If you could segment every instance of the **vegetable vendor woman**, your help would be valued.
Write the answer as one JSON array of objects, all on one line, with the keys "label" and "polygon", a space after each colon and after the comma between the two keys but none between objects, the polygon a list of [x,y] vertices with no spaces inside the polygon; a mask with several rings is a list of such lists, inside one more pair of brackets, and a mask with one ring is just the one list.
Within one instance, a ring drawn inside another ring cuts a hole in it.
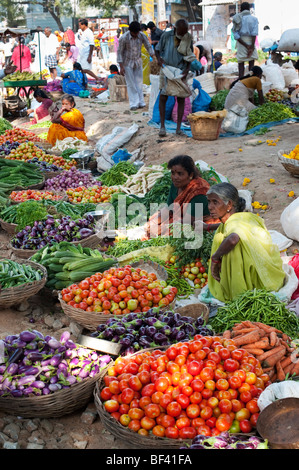
[{"label": "vegetable vendor woman", "polygon": [[49,142],[54,146],[57,140],[63,140],[68,137],[75,137],[79,139],[85,141],[89,141],[84,131],[84,126],[85,122],[84,118],[82,114],[79,110],[75,108],[75,101],[73,96],[68,94],[64,94],[61,99],[62,107],[51,114],[51,119],[52,123],[48,131],[47,140]]},{"label": "vegetable vendor woman", "polygon": [[258,66],[253,66],[249,74],[238,79],[233,82],[230,87],[230,90],[226,98],[224,108],[228,109],[237,104],[243,106],[249,112],[256,108],[254,101],[254,92],[257,91],[258,95],[259,103],[261,106],[264,102],[264,97],[263,95],[261,78],[264,71]]},{"label": "vegetable vendor woman", "polygon": [[[208,206],[208,201],[206,195],[210,187],[209,183],[200,176],[200,172],[191,157],[187,155],[178,155],[170,160],[168,164],[168,169],[170,169],[172,182],[170,189],[166,207],[151,216],[146,226],[146,234],[152,238],[153,236],[166,235],[169,233],[169,225],[174,222],[181,223],[181,222],[194,224],[195,218],[198,214],[198,210],[202,209],[203,222],[213,222],[210,217]],[[184,221],[184,215],[188,216]]]},{"label": "vegetable vendor woman", "polygon": [[217,299],[223,302],[231,301],[236,296],[244,292],[256,288],[277,291],[283,286],[285,277],[278,246],[272,242],[272,238],[266,228],[262,218],[250,212],[244,212],[245,206],[245,200],[239,196],[238,190],[229,183],[220,183],[211,187],[207,193],[209,211],[212,217],[219,218],[221,222],[215,233],[211,250],[211,258],[208,275],[208,287],[212,295]]}]

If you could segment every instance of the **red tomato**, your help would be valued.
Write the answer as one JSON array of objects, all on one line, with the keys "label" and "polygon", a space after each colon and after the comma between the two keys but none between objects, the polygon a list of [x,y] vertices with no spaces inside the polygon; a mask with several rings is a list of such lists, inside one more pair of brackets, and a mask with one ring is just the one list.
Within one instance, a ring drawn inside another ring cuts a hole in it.
[{"label": "red tomato", "polygon": [[182,429],[182,428],[190,426],[191,423],[189,418],[185,416],[181,417],[179,417],[176,421],[176,426],[178,429]]},{"label": "red tomato", "polygon": [[252,429],[252,425],[250,421],[251,420],[245,419],[241,421],[240,422],[240,428],[242,432],[246,433],[250,433]]},{"label": "red tomato", "polygon": [[120,396],[122,403],[130,404],[134,397],[134,391],[130,388],[125,388],[122,392]]},{"label": "red tomato", "polygon": [[241,392],[239,397],[242,402],[245,403],[246,403],[252,400],[252,396],[250,391],[243,391],[245,392]]},{"label": "red tomato", "polygon": [[141,389],[143,385],[138,376],[136,375],[132,375],[129,380],[128,383],[128,385],[132,390],[137,391],[141,390]]},{"label": "red tomato", "polygon": [[223,399],[219,401],[219,405],[218,405],[222,413],[230,413],[232,410],[232,404],[230,400],[226,399]]},{"label": "red tomato", "polygon": [[221,379],[217,380],[216,384],[216,388],[219,390],[228,390],[229,386],[229,384],[228,380],[224,379]]},{"label": "red tomato", "polygon": [[140,408],[130,408],[128,412],[129,417],[133,420],[140,420],[144,415],[144,411]]},{"label": "red tomato", "polygon": [[224,370],[228,371],[229,372],[233,372],[237,370],[240,366],[239,362],[233,359],[231,359],[229,358],[225,360],[223,366],[224,364]]},{"label": "red tomato", "polygon": [[255,413],[251,415],[250,418],[250,422],[254,428],[255,426],[256,428],[258,417],[259,417],[259,413]]},{"label": "red tomato", "polygon": [[110,390],[109,387],[104,387],[101,391],[100,396],[103,401],[105,401],[109,400],[112,396],[113,395]]},{"label": "red tomato", "polygon": [[119,402],[115,400],[110,400],[112,399],[108,400],[104,403],[104,408],[105,406],[106,411],[110,413],[118,411],[119,407]]},{"label": "red tomato", "polygon": [[172,426],[170,426],[165,429],[165,437],[173,439],[178,439],[179,435],[179,431],[176,427]]},{"label": "red tomato", "polygon": [[188,363],[187,367],[188,373],[192,375],[192,376],[196,376],[196,375],[200,374],[200,373],[203,368],[203,364],[204,366],[202,359],[201,361],[197,361],[195,360]]},{"label": "red tomato", "polygon": [[187,427],[183,427],[179,432],[179,437],[182,439],[194,439],[196,435],[196,431],[193,427],[189,426]]},{"label": "red tomato", "polygon": [[165,392],[169,385],[169,380],[165,377],[160,377],[155,383],[155,388],[156,390],[161,392]]},{"label": "red tomato", "polygon": [[240,362],[242,359],[244,355],[244,350],[240,349],[236,349],[232,351],[231,352],[231,358],[235,360]]},{"label": "red tomato", "polygon": [[147,396],[149,397],[156,391],[155,386],[153,383],[148,383],[150,384],[147,384],[142,388],[141,393],[142,396]]},{"label": "red tomato", "polygon": [[204,424],[203,424],[197,427],[197,435],[211,436],[211,428],[208,426]]},{"label": "red tomato", "polygon": [[153,419],[160,415],[161,411],[160,406],[157,404],[152,403],[152,404],[147,405],[144,409],[145,415],[149,417],[149,418],[153,418]]},{"label": "red tomato", "polygon": [[208,367],[204,367],[200,373],[200,379],[204,382],[206,382],[208,380],[212,380],[214,376],[214,372],[212,368]]},{"label": "red tomato", "polygon": [[176,399],[177,403],[181,406],[182,409],[186,409],[189,404],[190,404],[190,400],[189,397],[184,394],[179,394],[177,398]]},{"label": "red tomato", "polygon": [[200,412],[200,417],[205,420],[209,419],[213,414],[213,410],[210,406],[206,406],[202,408]]},{"label": "red tomato", "polygon": [[231,426],[233,421],[229,414],[225,417],[223,416],[216,419],[215,427],[221,432],[223,432],[228,431]]},{"label": "red tomato", "polygon": [[252,399],[246,403],[246,407],[250,412],[251,414],[258,413],[260,411],[257,403],[257,399]]},{"label": "red tomato", "polygon": [[180,404],[175,401],[171,401],[167,406],[166,410],[168,415],[175,417],[179,416],[181,412],[182,408]]},{"label": "red tomato", "polygon": [[212,417],[206,420],[205,423],[208,427],[213,428],[216,426],[216,422],[217,418],[213,416]]},{"label": "red tomato", "polygon": [[247,419],[247,421],[250,417],[250,411],[246,408],[242,407],[239,411],[236,412],[235,417],[238,421],[241,421]]},{"label": "red tomato", "polygon": [[155,420],[147,416],[144,416],[140,421],[141,427],[147,430],[151,430],[156,424]]}]

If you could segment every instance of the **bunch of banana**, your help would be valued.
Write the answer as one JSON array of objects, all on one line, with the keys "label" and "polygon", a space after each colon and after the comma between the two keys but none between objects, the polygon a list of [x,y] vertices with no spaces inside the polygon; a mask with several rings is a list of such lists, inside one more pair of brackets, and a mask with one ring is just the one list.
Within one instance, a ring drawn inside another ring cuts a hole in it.
[{"label": "bunch of banana", "polygon": [[23,72],[17,71],[12,74],[6,76],[5,79],[7,81],[24,81],[35,80],[39,80],[40,76],[40,74],[38,73],[32,73],[27,71]]}]

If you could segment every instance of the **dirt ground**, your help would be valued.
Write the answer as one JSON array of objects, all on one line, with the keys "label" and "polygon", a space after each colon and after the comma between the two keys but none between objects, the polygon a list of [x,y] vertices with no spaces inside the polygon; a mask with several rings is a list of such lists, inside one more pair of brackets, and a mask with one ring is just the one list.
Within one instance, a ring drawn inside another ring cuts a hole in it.
[{"label": "dirt ground", "polygon": [[[245,189],[253,191],[253,200],[269,205],[269,209],[259,215],[264,218],[267,228],[283,233],[280,216],[285,207],[293,200],[287,194],[293,189],[296,198],[299,194],[299,180],[288,173],[277,159],[277,152],[281,149],[287,151],[292,149],[298,144],[299,124],[293,123],[277,126],[262,136],[249,135],[241,137],[222,137],[215,141],[198,141],[188,137],[169,134],[164,138],[158,137],[158,130],[148,126],[147,108],[134,112],[130,112],[128,102],[101,104],[94,100],[77,98],[77,106],[85,116],[87,133],[93,144],[104,135],[109,134],[116,125],[128,127],[135,121],[139,127],[138,133],[124,147],[131,153],[139,147],[144,154],[144,164],[162,163],[179,154],[188,154],[195,160],[203,160],[227,178],[239,189],[243,189],[242,182],[245,177],[252,180]],[[105,430],[98,416],[92,424],[85,424],[82,420],[82,409],[77,412],[57,419],[52,419],[54,426],[52,437],[58,424],[62,424],[67,435],[80,431],[87,438],[86,449],[122,449],[129,448],[129,444],[116,440]],[[30,300],[31,307],[23,312],[12,309],[0,311],[0,329],[2,338],[7,334],[16,334],[33,325],[29,321],[32,316],[32,308],[41,307],[44,316],[51,315],[61,320],[65,327],[63,313],[51,298],[36,296]],[[0,256],[5,257],[11,256],[7,247],[8,239],[5,232],[0,230]],[[46,326],[41,315],[36,320],[34,327],[47,334],[53,334],[53,328]],[[279,138],[276,146],[267,145],[266,140]],[[74,444],[74,440],[68,439],[65,448],[77,448]],[[286,254],[291,255],[297,246],[295,241]],[[13,124],[18,125],[25,120],[18,120]],[[270,184],[269,178],[275,179],[275,184]],[[0,412],[0,419],[7,415]],[[149,96],[145,96],[148,102]]]}]

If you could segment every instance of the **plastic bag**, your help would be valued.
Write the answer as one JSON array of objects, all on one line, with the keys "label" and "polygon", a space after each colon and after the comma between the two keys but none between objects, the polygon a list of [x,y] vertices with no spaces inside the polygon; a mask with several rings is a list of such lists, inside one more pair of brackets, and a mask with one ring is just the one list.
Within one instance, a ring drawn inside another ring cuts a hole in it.
[{"label": "plastic bag", "polygon": [[299,52],[299,28],[295,28],[293,29],[289,29],[283,32],[281,37],[279,41],[277,51],[292,52]]},{"label": "plastic bag", "polygon": [[273,243],[277,244],[278,247],[280,252],[284,251],[285,250],[290,247],[293,243],[293,241],[286,237],[282,234],[274,230],[268,230],[271,236]]},{"label": "plastic bag", "polygon": [[272,84],[272,88],[276,89],[281,90],[285,88],[285,81],[284,76],[282,72],[281,67],[277,64],[272,63],[263,67],[263,74],[265,77],[267,82],[271,82]]},{"label": "plastic bag", "polygon": [[221,126],[222,130],[226,132],[230,132],[236,134],[242,134],[246,130],[249,119],[248,113],[245,107],[238,104],[234,104],[231,108],[227,110],[227,115],[224,119]]},{"label": "plastic bag", "polygon": [[209,166],[206,162],[201,160],[197,160],[195,163],[197,167],[198,166],[200,170],[200,171],[204,172],[209,171],[209,177],[214,178],[217,182],[218,183],[224,182],[228,182],[228,179],[224,176],[217,172],[213,167]]},{"label": "plastic bag", "polygon": [[118,126],[113,129],[112,133],[104,136],[96,143],[96,150],[101,156],[108,157],[112,155],[121,147],[126,143],[135,135],[139,128],[139,127],[135,122],[130,128],[120,127]]},{"label": "plastic bag", "polygon": [[[189,97],[188,96],[185,100],[185,104],[184,111],[183,115],[182,122],[186,122],[188,121],[187,117],[189,113],[190,114],[192,110],[191,102]],[[175,97],[175,103],[172,112],[172,120],[175,122],[177,122],[177,111],[178,107],[177,100]]]},{"label": "plastic bag", "polygon": [[276,292],[272,291],[272,292],[277,298],[283,302],[288,303],[292,300],[292,296],[297,289],[298,287],[298,279],[295,273],[295,272],[294,268],[286,263],[285,264],[284,262],[282,267],[285,272],[286,275],[284,284],[279,291]]},{"label": "plastic bag", "polygon": [[[175,97],[173,96],[168,96],[168,98],[166,102],[165,115],[165,120],[171,120],[172,118],[172,113],[175,103]],[[158,95],[159,96],[157,96],[152,115],[152,121],[158,124],[161,122],[159,109],[159,105],[160,91]]]},{"label": "plastic bag", "polygon": [[292,81],[297,79],[298,78],[298,74],[296,69],[295,69],[291,60],[286,63],[282,65],[281,69],[285,80],[285,86],[288,87],[292,82]]},{"label": "plastic bag", "polygon": [[202,86],[198,80],[194,79],[193,80],[192,86],[194,90],[198,90],[198,93],[192,104],[192,113],[199,111],[209,111],[210,104],[211,102],[211,98],[207,92],[203,90]]},{"label": "plastic bag", "polygon": [[261,411],[278,399],[291,398],[299,398],[299,383],[295,381],[291,380],[286,380],[286,381],[270,384],[260,395],[257,403],[260,410]]},{"label": "plastic bag", "polygon": [[[288,264],[293,267],[295,273],[299,281],[299,254],[295,254],[291,259]],[[297,288],[293,293],[291,299],[294,300],[298,299],[299,297],[299,289],[297,286]]]},{"label": "plastic bag", "polygon": [[293,240],[299,241],[299,198],[297,198],[284,209],[281,215],[280,220],[283,229],[287,237]]},{"label": "plastic bag", "polygon": [[113,154],[111,158],[114,163],[116,164],[122,161],[126,161],[130,159],[131,155],[126,149],[119,149]]},{"label": "plastic bag", "polygon": [[151,73],[150,78],[150,84],[151,82],[150,89],[149,106],[148,110],[149,114],[149,118],[152,119],[154,106],[156,102],[157,98],[159,94],[159,75],[152,75]]}]

